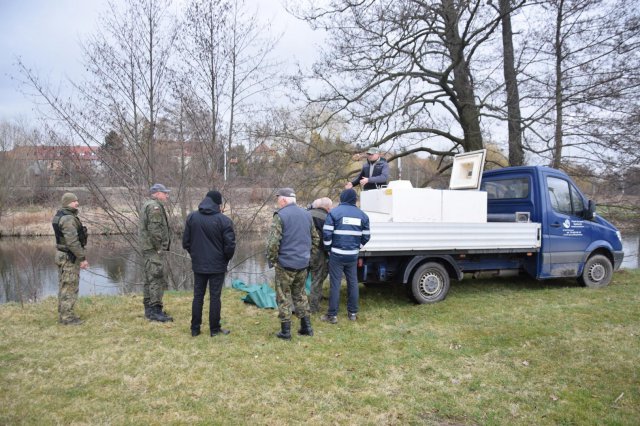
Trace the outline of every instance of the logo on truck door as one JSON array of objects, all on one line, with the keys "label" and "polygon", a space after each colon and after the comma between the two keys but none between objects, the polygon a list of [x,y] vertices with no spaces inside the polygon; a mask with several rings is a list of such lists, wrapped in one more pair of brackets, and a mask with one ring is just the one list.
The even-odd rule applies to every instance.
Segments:
[{"label": "logo on truck door", "polygon": [[583,235],[582,229],[584,228],[584,222],[580,220],[581,221],[572,221],[568,218],[562,222],[563,230],[563,236],[575,237],[579,237]]}]

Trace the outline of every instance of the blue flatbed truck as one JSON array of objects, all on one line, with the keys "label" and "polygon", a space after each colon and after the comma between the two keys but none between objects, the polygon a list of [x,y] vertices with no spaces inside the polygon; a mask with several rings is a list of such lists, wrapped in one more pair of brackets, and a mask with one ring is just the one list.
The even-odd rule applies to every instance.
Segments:
[{"label": "blue flatbed truck", "polygon": [[584,196],[569,176],[562,171],[542,166],[520,166],[483,172],[479,190],[487,193],[487,223],[402,223],[387,219],[379,220],[375,212],[371,214],[371,241],[361,249],[358,264],[359,282],[370,283],[398,282],[410,286],[412,297],[419,303],[434,303],[443,300],[448,293],[451,279],[461,280],[465,274],[475,275],[489,272],[498,276],[524,272],[537,279],[566,278],[574,277],[583,285],[589,287],[602,287],[609,284],[615,270],[619,269],[624,256],[620,232],[610,223],[595,213],[595,203]]}]

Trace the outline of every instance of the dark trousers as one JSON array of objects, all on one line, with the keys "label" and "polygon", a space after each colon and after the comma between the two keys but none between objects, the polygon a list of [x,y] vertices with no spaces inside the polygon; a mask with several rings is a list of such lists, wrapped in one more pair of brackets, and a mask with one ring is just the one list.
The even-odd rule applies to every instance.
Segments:
[{"label": "dark trousers", "polygon": [[359,309],[358,303],[359,299],[359,290],[357,278],[357,259],[352,261],[344,262],[338,259],[335,255],[331,254],[329,258],[329,266],[330,288],[329,305],[327,314],[331,316],[336,316],[338,312],[339,308],[340,290],[343,272],[347,282],[347,309],[348,313],[358,313]]},{"label": "dark trousers", "polygon": [[210,332],[219,331],[221,327],[220,323],[221,309],[221,293],[223,286],[225,277],[225,273],[202,274],[194,273],[194,296],[192,304],[192,311],[191,330],[199,330],[202,322],[202,314],[204,298],[208,282],[210,287],[209,320]]}]

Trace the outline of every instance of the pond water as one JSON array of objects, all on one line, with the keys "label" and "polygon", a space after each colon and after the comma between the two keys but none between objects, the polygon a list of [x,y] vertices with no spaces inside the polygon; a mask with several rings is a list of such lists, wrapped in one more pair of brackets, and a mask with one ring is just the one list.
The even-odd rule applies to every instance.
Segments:
[{"label": "pond water", "polygon": [[[55,247],[55,240],[53,236],[32,238],[0,238],[0,303],[36,301],[49,296],[57,296],[58,288],[57,268],[54,263]],[[134,247],[135,241],[129,241],[123,236],[91,236],[87,248],[87,258],[91,268],[80,271],[80,296],[107,294],[137,293],[142,291],[143,276],[140,268],[141,260]],[[265,250],[266,235],[251,234],[248,238],[238,238],[236,253],[229,266],[229,271],[226,277],[225,285],[230,287],[232,280],[239,279],[248,284],[269,282],[273,281],[274,271],[269,269],[266,261]],[[189,290],[194,287],[189,254],[180,247],[180,238],[176,237],[172,242],[171,252],[166,254],[170,290]]]},{"label": "pond water", "polygon": [[[34,238],[0,238],[0,303],[36,301],[46,297],[57,295],[58,287],[57,269],[53,261],[55,252],[55,241],[53,236]],[[87,247],[90,269],[81,271],[80,278],[80,295],[115,294],[136,293],[141,292],[143,279],[140,267],[140,259],[130,242],[124,236],[92,237]],[[265,253],[265,245],[266,235],[251,234],[238,239],[236,254],[230,263],[225,285],[230,287],[232,280],[239,279],[248,284],[255,284],[273,281],[274,270],[268,268]],[[166,258],[170,276],[170,290],[189,290],[193,288],[193,281],[188,253],[181,249],[179,238],[175,238],[173,250]],[[625,256],[622,268],[632,269],[640,267],[640,235],[636,234],[623,235]]]}]

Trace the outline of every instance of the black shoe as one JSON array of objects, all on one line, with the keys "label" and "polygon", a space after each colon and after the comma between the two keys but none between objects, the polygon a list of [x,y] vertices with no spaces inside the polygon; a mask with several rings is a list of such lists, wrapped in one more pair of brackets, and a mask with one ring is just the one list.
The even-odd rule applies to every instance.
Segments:
[{"label": "black shoe", "polygon": [[201,333],[202,332],[198,329],[199,330],[191,330],[191,335],[192,337],[196,337],[200,335]]},{"label": "black shoe", "polygon": [[163,309],[163,305],[160,305],[160,311],[163,316],[167,318],[167,321],[172,322],[173,322],[173,317],[172,317],[164,310]]},{"label": "black shoe", "polygon": [[219,335],[219,334],[226,335],[230,334],[230,330],[224,329],[221,328],[221,329],[213,331],[210,332],[210,336],[213,337]]},{"label": "black shoe", "polygon": [[281,331],[277,333],[276,334],[276,338],[277,337],[284,340],[291,340],[291,334],[290,330],[291,326],[291,322],[289,321],[285,321],[281,322]]},{"label": "black shoe", "polygon": [[309,317],[303,317],[305,318],[301,318],[301,327],[298,332],[299,335],[313,336],[314,334],[313,330],[311,326],[311,322]]},{"label": "black shoe", "polygon": [[144,308],[144,315],[146,319],[150,319],[151,313],[151,307],[147,305],[145,305]]},{"label": "black shoe", "polygon": [[356,321],[357,319],[357,314],[355,313],[348,313],[347,316],[350,321]]},{"label": "black shoe", "polygon": [[172,317],[167,317],[162,311],[160,306],[153,306],[149,308],[151,310],[150,314],[148,318],[151,321],[164,322],[173,321]]}]

